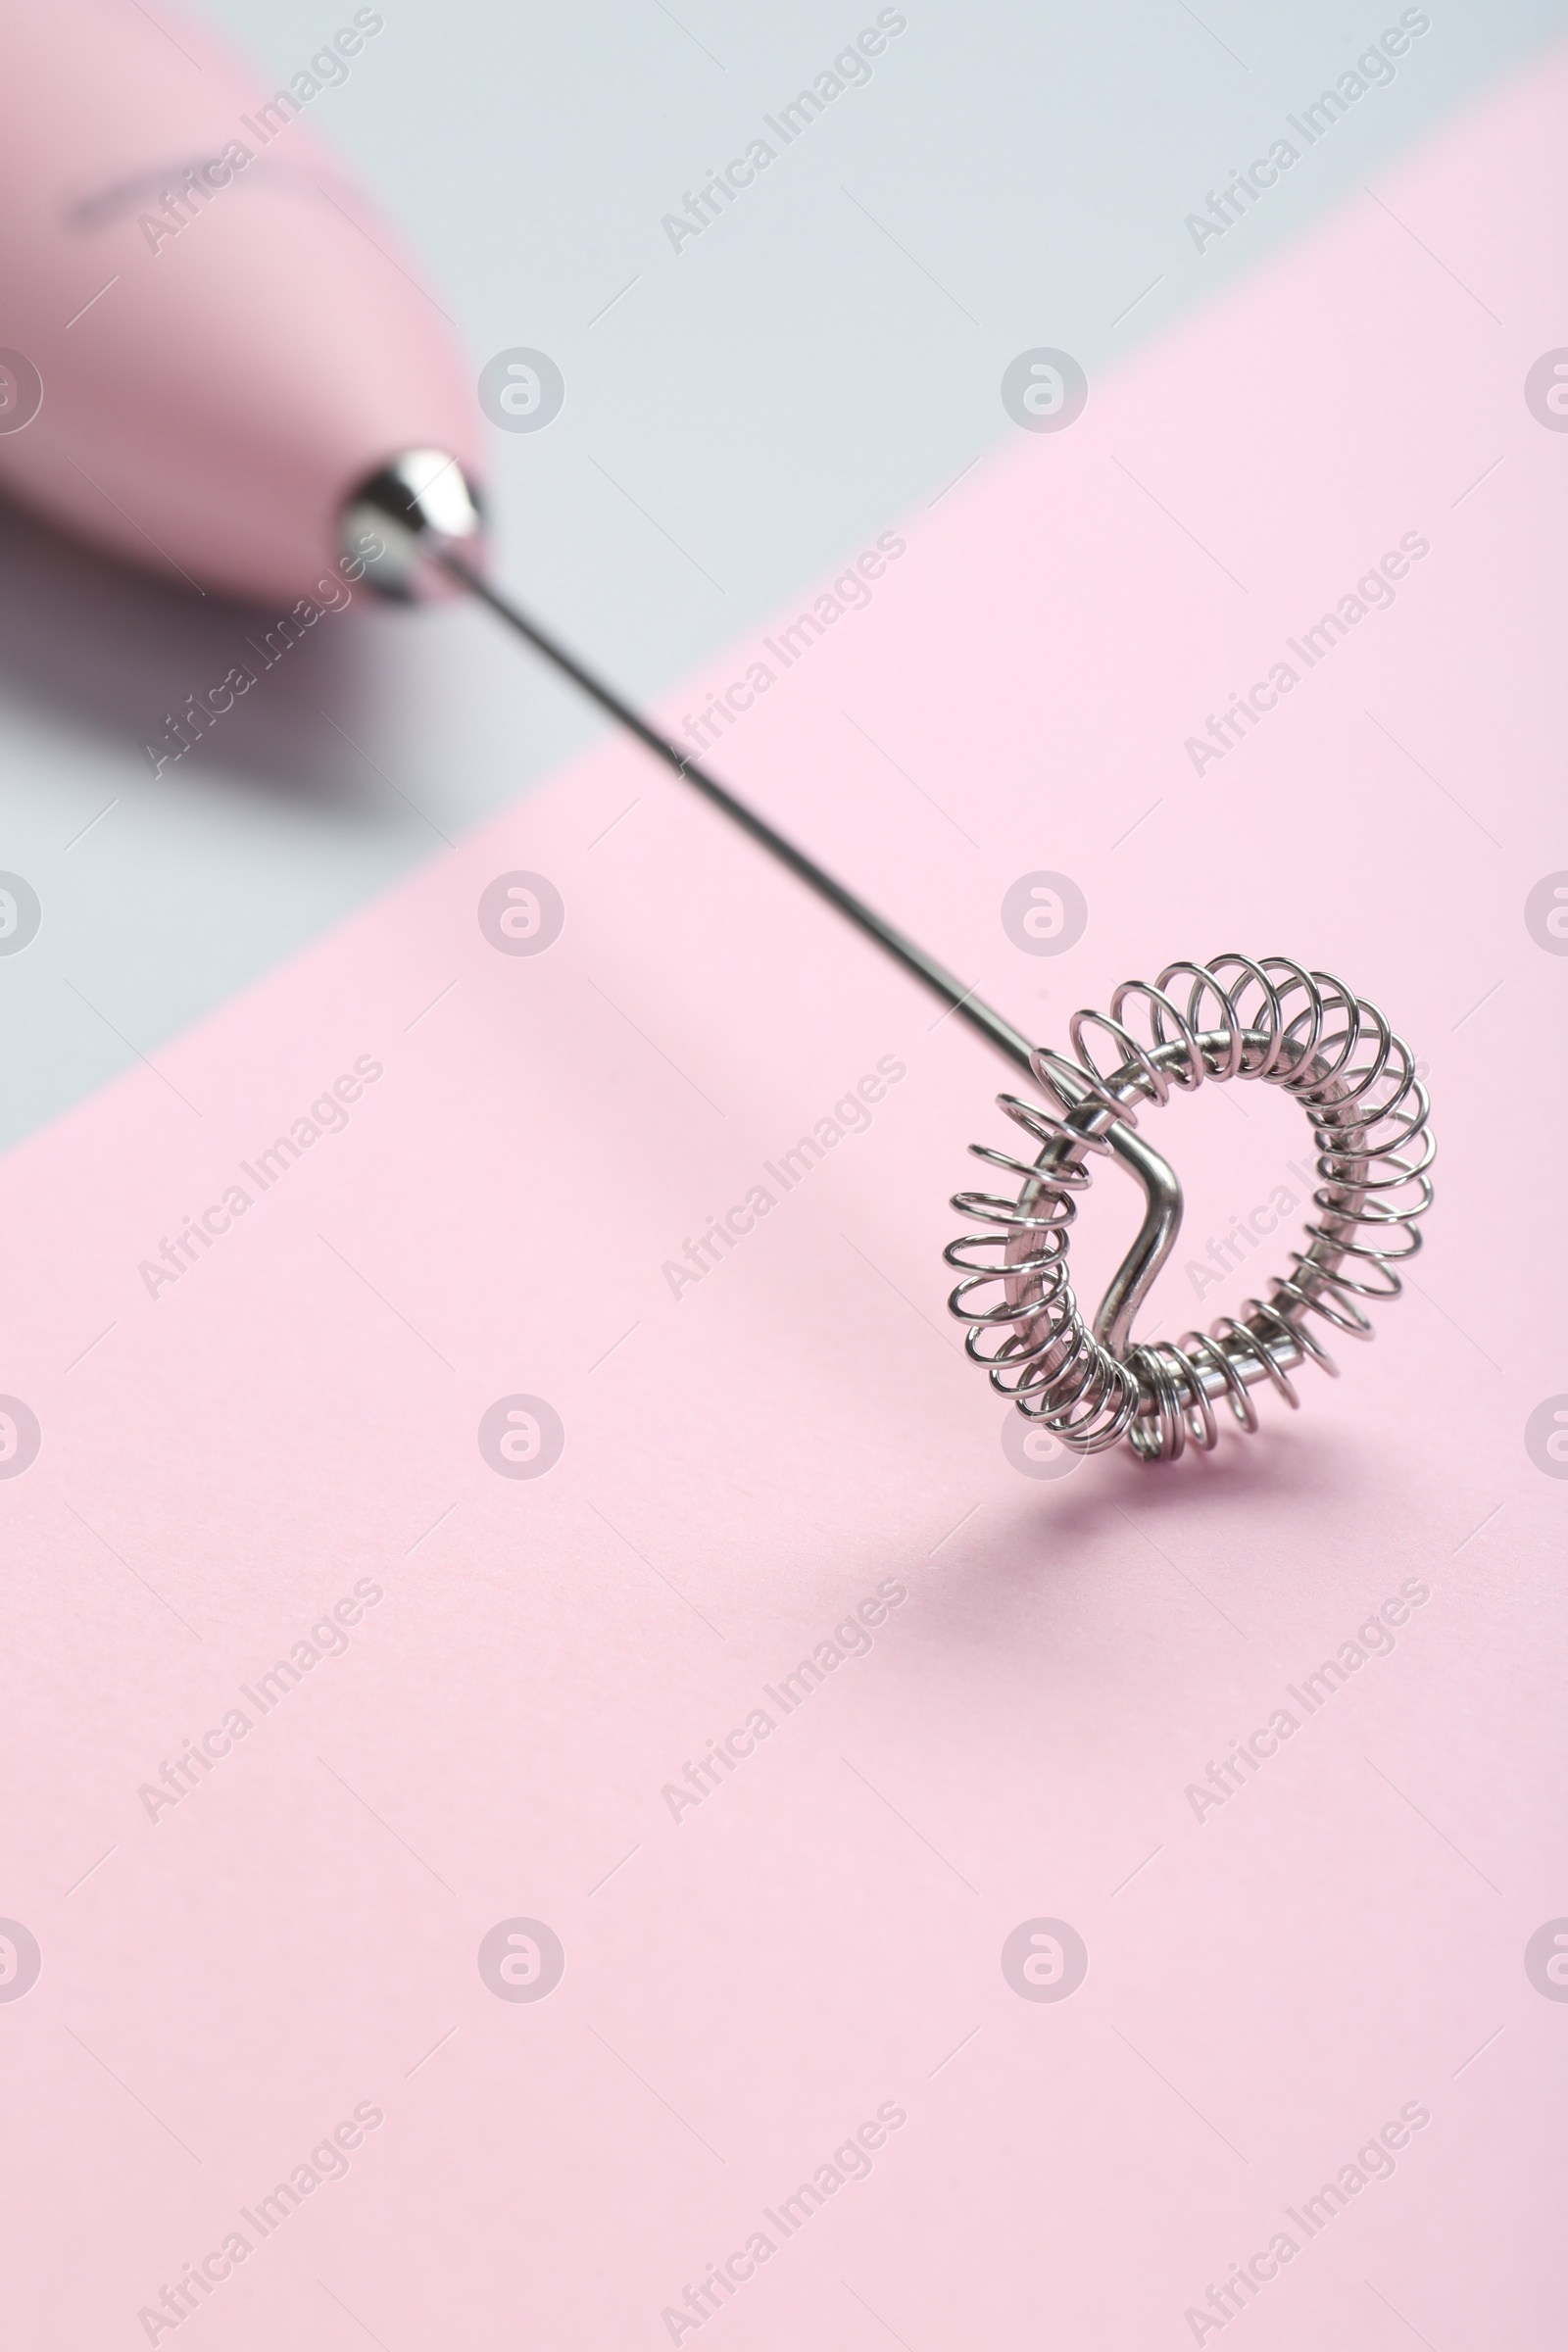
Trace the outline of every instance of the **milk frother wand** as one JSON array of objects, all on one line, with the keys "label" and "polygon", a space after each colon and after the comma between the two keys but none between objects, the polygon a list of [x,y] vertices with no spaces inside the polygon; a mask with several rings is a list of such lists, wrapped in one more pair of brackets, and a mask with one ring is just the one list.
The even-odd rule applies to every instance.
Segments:
[{"label": "milk frother wand", "polygon": [[[479,425],[471,377],[394,234],[303,121],[386,27],[368,6],[271,92],[197,25],[105,0],[0,0],[0,34],[11,69],[0,90],[0,488],[132,564],[297,612],[343,573],[407,598],[433,574],[477,596],[644,745],[898,961],[1032,1082],[1037,1099],[998,1098],[1024,1139],[1023,1155],[972,1146],[1014,1189],[956,1196],[956,1210],[978,1228],[946,1250],[969,1352],[1032,1424],[1074,1452],[1100,1451],[1125,1438],[1146,1461],[1214,1446],[1222,1400],[1245,1431],[1258,1427],[1251,1390],[1266,1382],[1296,1404],[1290,1374],[1308,1358],[1334,1369],[1306,1317],[1363,1339],[1372,1332],[1362,1301],[1394,1298],[1432,1198],[1427,1098],[1408,1048],[1342,981],[1278,957],[1175,963],[1068,1022],[1074,1059],[1028,1040],[690,758],[488,581],[479,563]],[[1266,1298],[1179,1343],[1133,1344],[1132,1321],[1179,1231],[1182,1192],[1172,1169],[1137,1133],[1138,1108],[1213,1078],[1277,1084],[1305,1107],[1317,1146],[1316,1219]],[[1139,1235],[1090,1325],[1068,1282],[1068,1232],[1094,1157],[1108,1154],[1139,1179],[1147,1203]]]},{"label": "milk frother wand", "polygon": [[[421,556],[474,595],[611,717],[936,995],[947,1008],[1019,1067],[1057,1108],[1004,1094],[998,1103],[1038,1150],[1029,1163],[986,1144],[970,1151],[1021,1181],[1015,1197],[961,1192],[953,1206],[984,1231],[950,1244],[944,1257],[961,1276],[949,1309],[967,1325],[966,1349],[1028,1419],[1072,1451],[1101,1451],[1125,1436],[1143,1461],[1163,1461],[1217,1443],[1215,1403],[1224,1400],[1248,1435],[1259,1427],[1250,1388],[1266,1381],[1296,1408],[1291,1372],[1309,1359],[1337,1377],[1337,1367],[1304,1319],[1310,1312],[1350,1338],[1373,1336],[1361,1299],[1398,1297],[1397,1261],[1420,1246],[1412,1220],[1431,1203],[1429,1104],[1412,1056],[1379,1012],[1327,973],[1309,973],[1288,958],[1230,956],[1168,966],[1154,984],[1124,982],[1106,1014],[1079,1011],[1068,1024],[1076,1060],[1037,1048],[929,955],[748,806],[485,577],[463,549],[480,525],[476,499],[465,484],[461,507],[440,452],[409,453],[349,503],[344,541],[359,545],[372,522],[386,554],[368,573],[390,595],[411,595]],[[1307,1108],[1318,1150],[1317,1222],[1267,1297],[1181,1341],[1131,1345],[1132,1320],[1174,1245],[1183,1213],[1180,1180],[1137,1132],[1136,1103],[1239,1075],[1282,1086]],[[1090,1327],[1068,1284],[1068,1233],[1093,1153],[1113,1153],[1145,1191],[1145,1220]],[[1084,1045],[1089,1027],[1110,1040],[1116,1059],[1102,1072]],[[1120,1018],[1132,999],[1144,1006],[1144,1042]],[[1167,992],[1178,975],[1188,982],[1186,1009]]]}]

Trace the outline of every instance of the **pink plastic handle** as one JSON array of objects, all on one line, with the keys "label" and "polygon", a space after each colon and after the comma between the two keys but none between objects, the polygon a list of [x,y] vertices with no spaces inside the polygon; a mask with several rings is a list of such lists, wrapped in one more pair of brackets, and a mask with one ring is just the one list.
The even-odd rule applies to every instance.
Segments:
[{"label": "pink plastic handle", "polygon": [[476,474],[483,441],[469,369],[397,239],[313,133],[333,82],[354,71],[384,29],[378,11],[364,7],[281,91],[263,85],[201,28],[114,0],[0,0],[0,489],[81,536],[165,578],[270,602],[296,598],[337,561],[337,516],[346,494],[400,451],[436,447]]}]

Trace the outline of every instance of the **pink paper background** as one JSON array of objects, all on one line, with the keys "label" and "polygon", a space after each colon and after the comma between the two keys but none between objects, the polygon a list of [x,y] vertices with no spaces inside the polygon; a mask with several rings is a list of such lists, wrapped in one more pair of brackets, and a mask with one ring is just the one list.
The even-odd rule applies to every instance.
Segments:
[{"label": "pink paper background", "polygon": [[[0,2018],[8,2338],[73,2352],[148,2340],[138,2316],[363,2101],[385,2122],[175,2332],[191,2347],[663,2344],[662,2314],[887,2101],[908,2121],[688,2342],[754,2349],[1191,2343],[1187,2312],[1410,2101],[1431,2123],[1228,2327],[1258,2347],[1554,2345],[1565,2009],[1526,1981],[1525,1938],[1568,1904],[1562,1858],[1561,1489],[1524,1451],[1526,1414],[1568,1382],[1560,1261],[1563,965],[1526,933],[1525,894],[1567,858],[1560,778],[1565,440],[1526,411],[1524,371],[1562,336],[1563,68],[1495,103],[1278,267],[1094,393],[1069,433],[1028,438],[903,527],[908,552],[732,732],[722,768],[1043,1040],[1127,976],[1233,947],[1342,970],[1431,1061],[1440,1197],[1410,1295],[1258,1439],[1154,1474],[1118,1455],[1053,1485],[1020,1478],[942,1304],[966,1142],[1008,1135],[991,1104],[1002,1065],[631,748],[613,742],[4,1163],[7,1294],[0,1383],[39,1414],[43,1453],[1,1493],[8,1627],[3,1909],[38,1936],[44,1973]],[[1285,1103],[1216,1088],[1153,1124],[1188,1183],[1190,1225],[1159,1297],[1174,1331],[1196,1319],[1185,1260],[1281,1181],[1306,1131]],[[1432,552],[1243,746],[1196,779],[1182,743],[1408,531]],[[384,1066],[351,1116],[154,1302],[136,1266],[362,1054]],[[678,1301],[660,1268],[885,1054],[907,1064],[873,1119]],[[1224,1807],[1197,1821],[1184,1791],[1406,1580],[1430,1591],[1401,1632]],[[886,1578],[908,1592],[875,1637],[678,1825],[660,1792]],[[156,1824],[137,1792],[363,1577],[384,1591],[351,1638]],[[538,958],[497,955],[474,920],[480,891],[511,867],[549,874],[568,908],[564,936]],[[538,2005],[496,2000],[474,1966],[480,1936],[514,1914],[548,1921],[566,1947],[564,1980]],[[998,922],[1005,887],[1037,866],[1075,876],[1092,919],[1068,956],[1025,956]],[[497,1478],[474,1443],[482,1410],[516,1390],[555,1404],[566,1451],[538,1482]],[[1073,1923],[1091,1967],[1067,2002],[1023,2002],[1000,1972],[1004,1936],[1037,1914]],[[1132,1207],[1111,1174],[1088,1204],[1085,1242],[1108,1265]]]}]

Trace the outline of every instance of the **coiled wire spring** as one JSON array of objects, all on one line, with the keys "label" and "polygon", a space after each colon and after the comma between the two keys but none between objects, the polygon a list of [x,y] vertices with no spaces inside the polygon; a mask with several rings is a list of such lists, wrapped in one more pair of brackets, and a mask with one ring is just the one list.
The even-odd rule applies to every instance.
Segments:
[{"label": "coiled wire spring", "polygon": [[[1152,984],[1132,980],[1116,989],[1108,1014],[1080,1010],[1068,1024],[1075,1060],[1041,1048],[1031,1057],[1045,1104],[1003,1094],[997,1103],[1035,1149],[1029,1160],[983,1144],[970,1151],[1019,1181],[1015,1196],[962,1191],[952,1206],[980,1230],[954,1242],[944,1257],[960,1275],[949,1307],[967,1327],[965,1346],[999,1392],[1074,1452],[1099,1453],[1126,1437],[1143,1461],[1168,1461],[1217,1442],[1216,1404],[1223,1398],[1246,1434],[1259,1427],[1250,1388],[1265,1381],[1297,1407],[1291,1372],[1309,1358],[1335,1377],[1339,1373],[1308,1317],[1349,1338],[1374,1336],[1363,1304],[1399,1297],[1398,1265],[1421,1247],[1416,1222],[1433,1201],[1428,1098],[1410,1052],[1380,1011],[1333,977],[1285,959],[1220,956],[1205,965],[1175,961]],[[1193,1092],[1206,1080],[1264,1080],[1304,1106],[1316,1141],[1315,1219],[1266,1297],[1175,1343],[1129,1344],[1133,1316],[1173,1246],[1180,1219],[1180,1189],[1167,1167],[1134,1136],[1137,1103],[1165,1104],[1173,1087]],[[1114,1152],[1135,1168],[1151,1197],[1147,1221],[1091,1327],[1068,1279],[1068,1239],[1094,1156]],[[1090,1029],[1109,1045],[1102,1070],[1084,1040]],[[1122,1017],[1135,1003],[1141,1037]]]}]

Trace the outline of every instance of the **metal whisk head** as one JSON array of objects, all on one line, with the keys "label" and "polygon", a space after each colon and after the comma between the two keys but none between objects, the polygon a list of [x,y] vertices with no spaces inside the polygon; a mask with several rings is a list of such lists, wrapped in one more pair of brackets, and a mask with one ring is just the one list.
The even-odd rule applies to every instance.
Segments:
[{"label": "metal whisk head", "polygon": [[[1208,964],[1171,963],[1154,983],[1124,982],[1107,1014],[1079,1011],[1068,1024],[1076,1060],[1041,1050],[1032,1062],[1048,1106],[1004,1095],[998,1104],[1037,1149],[1029,1160],[981,1144],[970,1150],[1020,1180],[1013,1196],[961,1192],[952,1205],[981,1230],[949,1245],[946,1261],[961,1274],[949,1309],[967,1325],[966,1349],[1019,1411],[1076,1452],[1101,1452],[1125,1437],[1144,1461],[1173,1461],[1190,1444],[1213,1448],[1222,1399],[1249,1435],[1259,1427],[1250,1389],[1266,1381],[1296,1408],[1292,1371],[1309,1359],[1334,1376],[1339,1371],[1307,1318],[1356,1340],[1374,1336],[1362,1302],[1399,1296],[1397,1264],[1421,1247],[1416,1223],[1433,1201],[1428,1098],[1411,1053],[1380,1012],[1335,978],[1285,959],[1221,956]],[[1304,1241],[1263,1298],[1176,1343],[1129,1344],[1134,1316],[1173,1247],[1181,1216],[1180,1184],[1137,1134],[1137,1103],[1164,1104],[1172,1090],[1238,1078],[1273,1084],[1302,1102],[1313,1131],[1319,1181]],[[1091,1326],[1069,1281],[1069,1234],[1094,1154],[1116,1153],[1145,1185],[1147,1218]],[[1089,1028],[1110,1043],[1102,1070],[1084,1042]],[[1136,1002],[1142,1037],[1121,1015]]]}]

